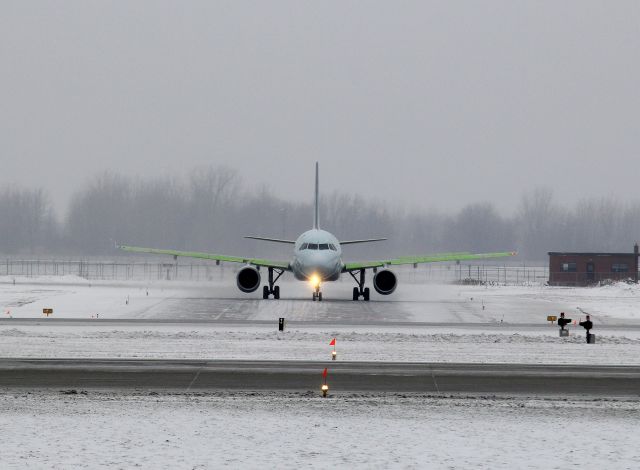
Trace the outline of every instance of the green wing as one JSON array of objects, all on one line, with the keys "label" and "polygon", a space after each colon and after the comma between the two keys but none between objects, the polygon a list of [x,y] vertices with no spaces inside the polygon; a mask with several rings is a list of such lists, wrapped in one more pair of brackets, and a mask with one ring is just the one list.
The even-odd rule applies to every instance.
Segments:
[{"label": "green wing", "polygon": [[289,270],[289,263],[284,261],[278,261],[254,258],[246,257],[240,257],[223,255],[197,252],[193,252],[170,250],[119,245],[118,248],[124,251],[138,253],[144,253],[166,255],[170,255],[176,257],[183,257],[213,260],[223,262],[228,262],[249,264],[257,266],[261,266]]},{"label": "green wing", "polygon": [[424,256],[411,256],[379,261],[345,263],[343,271],[349,271],[397,265],[402,265],[454,261],[477,260],[514,256],[518,253],[513,251],[511,252],[498,252],[492,253],[474,254],[467,252],[445,253],[436,254]]}]

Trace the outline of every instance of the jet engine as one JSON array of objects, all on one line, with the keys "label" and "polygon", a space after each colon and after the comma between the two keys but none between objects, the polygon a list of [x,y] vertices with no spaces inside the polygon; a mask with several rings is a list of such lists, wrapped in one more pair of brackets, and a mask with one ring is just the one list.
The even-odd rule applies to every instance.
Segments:
[{"label": "jet engine", "polygon": [[248,293],[254,292],[260,286],[261,280],[260,272],[256,268],[249,266],[243,268],[238,272],[237,277],[237,285],[239,289],[243,292]]},{"label": "jet engine", "polygon": [[373,285],[375,289],[379,294],[384,295],[388,295],[394,292],[397,286],[397,277],[392,271],[388,270],[381,270],[376,273],[373,278]]}]

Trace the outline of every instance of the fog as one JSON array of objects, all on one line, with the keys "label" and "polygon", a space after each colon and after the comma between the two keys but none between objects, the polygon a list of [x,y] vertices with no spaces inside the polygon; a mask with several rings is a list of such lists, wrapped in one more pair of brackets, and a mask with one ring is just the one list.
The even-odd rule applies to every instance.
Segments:
[{"label": "fog", "polygon": [[[0,5],[0,186],[5,206],[14,212],[29,203],[47,202],[48,215],[58,228],[59,246],[81,252],[100,248],[87,242],[96,226],[91,219],[77,220],[81,198],[106,172],[139,195],[161,185],[167,204],[187,201],[194,220],[199,218],[190,172],[195,168],[229,168],[238,184],[239,199],[227,207],[252,203],[259,221],[230,219],[226,241],[239,233],[282,232],[282,214],[287,214],[286,230],[303,229],[302,215],[310,201],[313,162],[321,161],[323,195],[348,198],[354,209],[333,226],[340,235],[386,235],[395,231],[422,241],[406,247],[413,251],[444,248],[453,243],[425,242],[420,224],[458,220],[470,207],[483,208],[511,227],[522,215],[524,195],[548,194],[562,219],[609,205],[634,214],[640,141],[640,27],[640,3],[633,1],[346,2],[70,1],[62,2],[3,1]],[[147,226],[127,233],[130,242],[176,242],[178,248],[247,248],[219,239],[216,226],[186,229],[191,235],[165,233],[163,239],[142,236]],[[566,238],[532,249],[532,253],[573,247],[624,248],[638,236],[636,222],[622,221],[637,232],[611,238],[603,227],[589,242]],[[528,244],[517,226],[513,235],[464,246],[465,239],[455,241],[458,249]],[[17,240],[15,250],[37,251],[53,242]],[[144,213],[166,210],[153,196]],[[377,209],[387,224],[363,217]],[[16,220],[0,219],[4,234]],[[394,228],[400,212],[409,225]],[[260,208],[276,209],[270,220]],[[390,252],[400,251],[400,245],[386,245]],[[129,230],[143,222],[128,220]]]},{"label": "fog", "polygon": [[[174,178],[135,178],[112,172],[101,174],[93,178],[74,194],[66,218],[57,217],[45,192],[38,189],[6,190],[0,192],[0,253],[11,256],[49,256],[122,255],[115,247],[115,243],[255,257],[273,257],[287,261],[291,255],[291,246],[243,239],[247,234],[295,240],[298,235],[312,226],[313,212],[311,193],[304,203],[277,198],[267,187],[257,190],[245,184],[237,171],[227,167],[199,167]],[[518,249],[521,257],[516,261],[541,261],[546,259],[547,251],[630,251],[640,229],[640,200],[632,203],[606,198],[586,198],[571,206],[558,203],[551,189],[541,187],[523,194],[514,213],[505,217],[489,202],[472,202],[453,214],[433,209],[421,212],[394,207],[382,202],[371,202],[356,194],[335,191],[321,196],[320,225],[343,239],[389,237],[388,241],[345,248],[345,259],[387,259],[391,257],[457,251],[491,252]]]}]

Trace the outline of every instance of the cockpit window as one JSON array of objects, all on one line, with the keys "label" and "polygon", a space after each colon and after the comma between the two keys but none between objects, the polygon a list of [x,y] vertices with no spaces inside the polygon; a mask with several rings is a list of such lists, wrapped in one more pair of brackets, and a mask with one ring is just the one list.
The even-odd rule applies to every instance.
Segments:
[{"label": "cockpit window", "polygon": [[304,250],[307,249],[308,245],[308,243],[303,243],[300,248],[300,250]]},{"label": "cockpit window", "polygon": [[308,249],[313,250],[317,250],[318,248],[318,244],[310,243],[308,245]]},{"label": "cockpit window", "polygon": [[329,249],[329,245],[327,244],[320,244],[319,247],[320,250],[327,250]]},{"label": "cockpit window", "polygon": [[330,244],[329,243],[329,248],[333,251],[337,251],[336,247],[334,246],[336,245]]}]

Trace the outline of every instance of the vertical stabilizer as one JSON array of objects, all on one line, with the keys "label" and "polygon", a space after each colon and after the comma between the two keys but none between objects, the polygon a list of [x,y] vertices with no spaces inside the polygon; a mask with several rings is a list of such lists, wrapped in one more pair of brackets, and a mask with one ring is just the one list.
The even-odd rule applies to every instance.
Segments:
[{"label": "vertical stabilizer", "polygon": [[319,169],[318,162],[316,162],[315,173],[315,190],[314,213],[314,224],[313,229],[319,229]]}]

